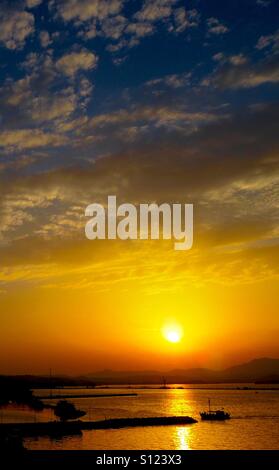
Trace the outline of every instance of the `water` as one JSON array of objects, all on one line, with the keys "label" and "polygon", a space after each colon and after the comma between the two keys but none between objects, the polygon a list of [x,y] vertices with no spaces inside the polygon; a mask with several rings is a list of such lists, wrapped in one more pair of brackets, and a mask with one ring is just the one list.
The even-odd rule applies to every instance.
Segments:
[{"label": "water", "polygon": [[[225,422],[199,422],[193,425],[179,426],[128,428],[116,430],[101,430],[85,431],[79,436],[70,436],[60,439],[51,439],[47,437],[31,438],[25,438],[25,446],[30,449],[64,449],[85,450],[96,449],[100,450],[111,449],[173,450],[196,449],[279,449],[279,390],[238,390],[229,388],[236,387],[231,385],[213,390],[208,385],[201,389],[194,388],[161,390],[151,389],[140,389],[78,390],[78,393],[88,394],[92,392],[97,394],[135,392],[139,395],[135,397],[80,398],[70,400],[78,407],[88,412],[84,419],[97,420],[111,418],[186,415],[199,419],[199,412],[207,407],[207,400],[209,396],[213,407],[224,407],[232,414],[232,419]],[[1,421],[47,421],[54,418],[52,410],[46,410],[40,413],[35,413],[26,409],[0,410]],[[76,394],[77,390],[64,389],[59,393]],[[39,395],[45,395],[46,391],[37,391]]]}]

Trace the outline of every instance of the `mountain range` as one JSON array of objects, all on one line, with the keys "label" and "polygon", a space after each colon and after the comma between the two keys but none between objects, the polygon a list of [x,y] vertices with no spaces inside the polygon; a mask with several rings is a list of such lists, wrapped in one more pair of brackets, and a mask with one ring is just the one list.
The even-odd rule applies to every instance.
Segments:
[{"label": "mountain range", "polygon": [[265,358],[259,358],[243,364],[227,368],[223,370],[214,370],[203,368],[176,369],[168,371],[149,370],[143,371],[124,371],[104,370],[95,372],[80,376],[56,375],[49,376],[45,375],[0,375],[0,387],[8,383],[12,385],[19,384],[24,384],[30,388],[57,388],[65,386],[69,387],[76,386],[91,387],[96,385],[100,386],[113,385],[123,385],[187,384],[241,383],[268,383],[279,384],[279,359]]},{"label": "mountain range", "polygon": [[85,377],[97,383],[108,384],[158,384],[165,382],[171,384],[178,383],[245,383],[245,382],[279,383],[279,359],[265,358],[259,358],[243,364],[227,368],[223,370],[213,370],[205,368],[180,369],[176,369],[169,371],[121,371],[105,370],[92,373],[82,377],[84,379]]}]

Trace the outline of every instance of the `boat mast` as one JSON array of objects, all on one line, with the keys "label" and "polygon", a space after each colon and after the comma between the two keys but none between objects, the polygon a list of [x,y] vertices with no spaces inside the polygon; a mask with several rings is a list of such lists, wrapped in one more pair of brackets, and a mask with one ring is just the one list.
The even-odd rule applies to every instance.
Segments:
[{"label": "boat mast", "polygon": [[210,404],[210,397],[208,400],[209,412],[211,411]]},{"label": "boat mast", "polygon": [[49,374],[49,388],[50,386],[49,391],[49,395],[51,399],[52,397],[52,370],[50,367]]}]

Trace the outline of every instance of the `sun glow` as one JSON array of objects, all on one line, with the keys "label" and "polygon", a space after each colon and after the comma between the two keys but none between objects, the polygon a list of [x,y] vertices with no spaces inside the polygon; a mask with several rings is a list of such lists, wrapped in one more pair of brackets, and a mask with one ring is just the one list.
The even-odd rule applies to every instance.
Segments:
[{"label": "sun glow", "polygon": [[164,337],[168,342],[173,343],[179,343],[181,340],[183,336],[183,332],[181,327],[177,325],[167,325],[169,326],[165,326],[162,331]]}]

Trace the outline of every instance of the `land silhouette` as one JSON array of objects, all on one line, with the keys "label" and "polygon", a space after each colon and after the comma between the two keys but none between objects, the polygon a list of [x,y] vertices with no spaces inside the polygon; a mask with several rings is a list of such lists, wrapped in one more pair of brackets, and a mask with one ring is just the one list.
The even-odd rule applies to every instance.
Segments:
[{"label": "land silhouette", "polygon": [[[219,371],[202,368],[194,369],[179,369],[166,372],[158,371],[114,371],[106,370],[80,377],[56,376],[35,376],[31,375],[17,376],[0,376],[0,408],[11,404],[24,405],[37,411],[47,408],[52,408],[55,416],[58,420],[46,422],[24,423],[4,423],[0,425],[0,449],[11,452],[24,450],[23,439],[27,436],[39,436],[46,435],[51,437],[60,438],[66,435],[81,434],[83,430],[104,429],[117,429],[125,427],[178,425],[193,424],[198,421],[188,416],[140,417],[113,419],[98,421],[87,421],[78,419],[86,415],[85,411],[77,409],[74,404],[62,398],[71,398],[67,393],[67,387],[87,387],[89,396],[113,396],[112,392],[99,395],[89,390],[97,387],[104,388],[114,385],[122,384],[128,387],[135,385],[144,387],[167,388],[168,384],[198,384],[211,384],[232,383],[279,383],[279,359],[261,358]],[[45,403],[43,399],[58,399],[53,390],[60,387],[65,387],[65,395],[59,394],[61,400],[54,404]],[[38,398],[33,390],[37,388],[46,388],[46,394]],[[77,397],[84,398],[88,395],[77,391],[72,398]],[[249,389],[252,387],[243,385],[243,389]]]},{"label": "land silhouette", "polygon": [[149,370],[143,371],[122,371],[106,370],[89,373],[85,375],[72,377],[64,375],[48,377],[49,375],[42,376],[30,375],[0,375],[0,390],[11,389],[19,384],[26,389],[42,388],[51,389],[69,386],[95,388],[96,386],[117,385],[152,385],[165,383],[166,384],[207,384],[230,383],[267,383],[274,384],[279,383],[279,359],[267,358],[258,358],[246,363],[238,365],[222,370],[213,370],[205,368],[176,369],[168,371]]},{"label": "land silhouette", "polygon": [[106,370],[92,373],[85,376],[96,383],[113,384],[157,384],[163,381],[162,376],[167,384],[192,384],[232,383],[279,383],[279,359],[265,358],[258,358],[243,364],[238,365],[222,370],[213,370],[205,368],[176,369],[168,371],[118,371]]}]

